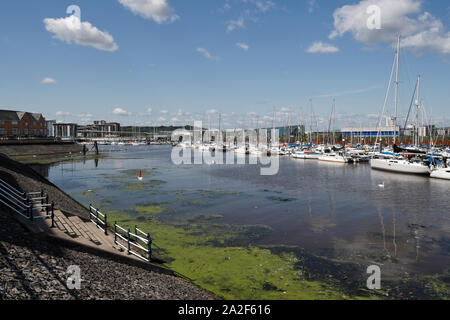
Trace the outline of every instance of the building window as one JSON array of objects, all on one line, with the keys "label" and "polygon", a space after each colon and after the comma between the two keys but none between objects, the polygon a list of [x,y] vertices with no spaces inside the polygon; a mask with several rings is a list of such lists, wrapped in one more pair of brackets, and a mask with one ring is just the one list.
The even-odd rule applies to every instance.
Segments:
[{"label": "building window", "polygon": [[0,135],[6,135],[6,130],[4,128],[0,128]]},{"label": "building window", "polygon": [[16,136],[18,135],[18,129],[16,128],[12,128],[12,134]]},{"label": "building window", "polygon": [[28,134],[28,129],[24,129],[24,135],[27,136]]},{"label": "building window", "polygon": [[18,121],[12,121],[12,125],[18,125]]}]

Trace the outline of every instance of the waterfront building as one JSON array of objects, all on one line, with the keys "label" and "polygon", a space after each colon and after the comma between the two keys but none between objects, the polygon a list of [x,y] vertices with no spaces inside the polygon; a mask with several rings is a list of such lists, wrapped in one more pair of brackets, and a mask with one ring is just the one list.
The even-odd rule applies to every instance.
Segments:
[{"label": "waterfront building", "polygon": [[47,137],[48,132],[45,118],[39,113],[35,113],[19,111],[5,110],[0,110],[0,137],[5,138],[24,138],[43,137]]},{"label": "waterfront building", "polygon": [[109,123],[104,120],[94,121],[94,123],[89,125],[79,126],[77,128],[76,137],[80,139],[105,138],[115,138],[120,136],[121,127],[120,123],[114,122]]},{"label": "waterfront building", "polygon": [[54,126],[54,133],[56,138],[59,138],[63,140],[74,140],[76,136],[77,130],[78,125],[74,123],[56,123],[52,126]]},{"label": "waterfront building", "polygon": [[54,124],[56,124],[56,120],[48,120],[46,121],[47,129],[47,136],[50,137],[55,137]]}]

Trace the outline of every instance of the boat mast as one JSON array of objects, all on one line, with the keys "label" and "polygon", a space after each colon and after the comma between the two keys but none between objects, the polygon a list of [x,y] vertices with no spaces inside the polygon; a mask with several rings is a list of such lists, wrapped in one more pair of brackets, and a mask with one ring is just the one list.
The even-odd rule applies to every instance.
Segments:
[{"label": "boat mast", "polygon": [[395,92],[395,115],[393,120],[394,128],[393,144],[396,144],[396,138],[397,134],[396,129],[397,123],[398,109],[399,81],[399,66],[400,46],[400,41],[401,37],[399,34],[397,44],[396,67],[396,76],[395,85],[396,83]]},{"label": "boat mast", "polygon": [[417,86],[416,105],[416,127],[414,132],[415,134],[414,144],[416,148],[417,147],[419,143],[419,127],[420,129],[419,122],[419,112],[421,103],[420,102],[420,87],[421,81],[420,83],[421,77],[419,74],[417,82]]},{"label": "boat mast", "polygon": [[312,99],[310,99],[310,139],[309,139],[311,144],[312,142],[312,135],[313,119],[312,111],[313,107],[312,104]]}]

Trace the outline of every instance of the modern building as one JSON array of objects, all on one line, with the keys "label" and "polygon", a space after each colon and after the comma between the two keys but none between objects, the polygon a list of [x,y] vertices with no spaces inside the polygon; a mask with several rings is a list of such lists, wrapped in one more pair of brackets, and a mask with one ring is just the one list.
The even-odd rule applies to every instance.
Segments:
[{"label": "modern building", "polygon": [[377,136],[381,138],[394,138],[394,132],[397,137],[401,136],[400,135],[400,126],[396,125],[394,130],[394,120],[390,117],[386,117],[386,121],[384,126],[376,127],[350,127],[352,128],[347,127],[341,129],[342,136],[345,138],[352,138],[350,137],[359,138],[376,138]]},{"label": "modern building", "polygon": [[112,138],[119,137],[121,129],[120,123],[113,122],[109,123],[103,120],[99,121],[95,121],[93,124],[82,126],[78,126],[76,136],[78,138],[90,139],[95,138]]},{"label": "modern building", "polygon": [[47,127],[47,136],[50,137],[55,137],[54,124],[56,124],[56,120],[48,120],[46,121]]},{"label": "modern building", "polygon": [[0,110],[0,137],[7,138],[18,138],[47,137],[48,132],[45,118],[39,113],[34,113],[18,111],[6,110]]},{"label": "modern building", "polygon": [[78,125],[74,123],[56,123],[53,125],[54,129],[54,136],[63,140],[74,140],[77,134],[77,129]]}]

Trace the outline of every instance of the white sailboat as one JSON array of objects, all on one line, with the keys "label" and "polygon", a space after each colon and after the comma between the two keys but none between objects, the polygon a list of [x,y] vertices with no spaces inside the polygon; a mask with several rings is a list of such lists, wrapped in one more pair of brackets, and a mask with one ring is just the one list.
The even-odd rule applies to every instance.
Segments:
[{"label": "white sailboat", "polygon": [[[400,173],[419,174],[430,174],[430,168],[423,163],[420,159],[416,160],[413,160],[409,158],[400,157],[394,153],[393,156],[389,158],[384,157],[371,159],[370,164],[372,169],[382,170],[387,171]],[[396,148],[397,128],[398,101],[399,75],[400,41],[400,35],[398,38],[397,45],[395,63],[396,70],[395,89],[395,115],[393,119],[394,136],[393,137],[394,149]],[[388,94],[386,94],[385,105],[386,105],[387,98]],[[389,92],[390,83],[389,82],[388,91]],[[392,72],[391,77],[390,82],[392,78]],[[419,98],[416,100],[419,101]]]},{"label": "white sailboat", "polygon": [[297,151],[292,154],[292,157],[298,159],[313,159],[318,160],[321,155],[321,153],[314,150],[300,150],[302,151]]},{"label": "white sailboat", "polygon": [[318,158],[320,162],[321,161],[338,163],[349,163],[351,158],[341,153],[328,153],[322,155]]},{"label": "white sailboat", "polygon": [[430,177],[433,178],[441,179],[450,180],[450,168],[438,168],[431,171]]}]

